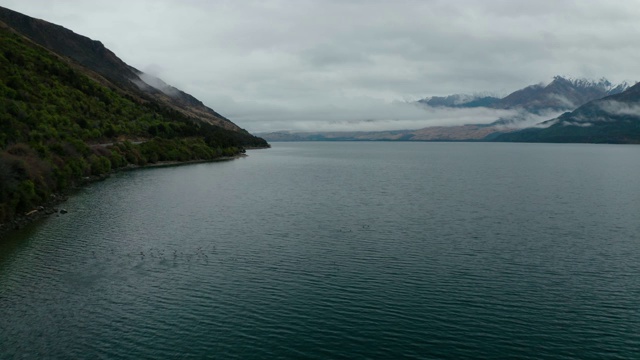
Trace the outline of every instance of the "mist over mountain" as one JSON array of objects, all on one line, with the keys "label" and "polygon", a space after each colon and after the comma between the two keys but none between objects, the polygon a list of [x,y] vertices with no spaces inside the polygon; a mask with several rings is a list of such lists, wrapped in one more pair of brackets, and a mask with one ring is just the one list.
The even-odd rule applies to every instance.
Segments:
[{"label": "mist over mountain", "polygon": [[472,95],[456,94],[443,97],[435,96],[419,100],[418,103],[434,107],[486,107],[498,109],[523,109],[530,112],[537,113],[552,111],[563,111],[572,110],[590,101],[622,92],[629,87],[628,83],[613,84],[604,78],[599,80],[575,79],[556,75],[549,84],[536,84],[517,90],[502,98],[484,95]]},{"label": "mist over mountain", "polygon": [[521,130],[507,134],[502,134],[496,137],[496,141],[537,142],[570,142],[593,143],[640,143],[640,82],[622,92],[589,102],[573,111],[565,113],[558,117],[541,123],[539,127]]},{"label": "mist over mountain", "polygon": [[451,126],[432,126],[419,129],[370,132],[293,132],[261,133],[261,136],[270,141],[341,140],[359,140],[448,141],[484,141],[508,138],[499,136],[504,133],[513,133],[522,129],[546,127],[551,125],[547,120],[556,118],[565,112],[574,110],[590,101],[622,93],[630,87],[628,83],[613,84],[604,78],[599,80],[575,79],[557,76],[548,84],[536,84],[517,90],[502,98],[484,94],[469,95],[457,94],[440,97],[436,96],[418,100],[418,104],[432,111],[441,111],[443,115],[455,111],[462,111],[494,109],[499,116],[493,121]]},{"label": "mist over mountain", "polygon": [[516,91],[501,99],[490,107],[505,109],[522,108],[535,113],[551,110],[560,111],[572,110],[590,101],[610,95],[616,94],[626,90],[629,86],[626,82],[615,85],[603,78],[597,81],[585,79],[573,79],[560,76],[556,76],[552,82],[546,85],[533,85]]},{"label": "mist over mountain", "polygon": [[[422,99],[418,103],[433,107],[460,108],[474,108],[483,107],[506,110],[512,110],[508,116],[502,116],[489,124],[495,127],[496,131],[512,130],[544,125],[539,124],[548,119],[554,118],[565,112],[573,110],[590,101],[617,94],[622,92],[629,88],[629,84],[625,82],[614,84],[604,78],[598,80],[584,79],[574,79],[569,77],[555,76],[549,84],[535,84],[515,91],[502,98],[480,95],[452,95],[444,97],[433,97]],[[460,132],[452,127],[450,130],[454,133]],[[439,129],[437,133],[442,133]]]}]

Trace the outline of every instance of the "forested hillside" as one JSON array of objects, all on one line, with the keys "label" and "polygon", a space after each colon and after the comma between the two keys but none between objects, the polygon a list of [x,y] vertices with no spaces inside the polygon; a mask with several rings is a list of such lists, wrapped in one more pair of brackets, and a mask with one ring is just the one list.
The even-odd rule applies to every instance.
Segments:
[{"label": "forested hillside", "polygon": [[246,130],[241,128],[194,97],[148,74],[145,74],[121,60],[117,55],[105,47],[101,42],[76,33],[71,30],[44,20],[33,18],[0,6],[0,20],[16,32],[56,54],[69,59],[82,70],[88,70],[89,76],[112,87],[116,87],[121,91],[138,99],[155,102],[164,107],[178,111],[191,118],[227,129],[248,134]]},{"label": "forested hillside", "polygon": [[232,156],[244,151],[244,147],[267,147],[266,141],[248,134],[226,130],[206,123],[194,121],[182,113],[156,102],[136,99],[115,88],[106,87],[86,75],[88,70],[33,43],[0,22],[0,222],[5,222],[48,201],[51,194],[62,191],[82,181],[87,177],[105,174],[115,169],[164,161],[209,160],[225,156]]}]

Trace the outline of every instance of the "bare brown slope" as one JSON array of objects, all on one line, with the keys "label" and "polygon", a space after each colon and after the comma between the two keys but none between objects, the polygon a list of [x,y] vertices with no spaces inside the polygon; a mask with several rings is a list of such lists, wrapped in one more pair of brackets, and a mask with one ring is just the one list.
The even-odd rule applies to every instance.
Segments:
[{"label": "bare brown slope", "polygon": [[69,58],[92,71],[107,79],[110,83],[124,91],[144,100],[155,100],[194,119],[222,127],[230,130],[248,133],[232,122],[208,107],[194,97],[175,88],[171,87],[171,97],[164,92],[146,84],[140,77],[142,72],[126,64],[100,42],[78,34],[61,26],[27,16],[0,6],[0,21],[2,21],[19,33],[27,37],[36,43],[58,54]]}]

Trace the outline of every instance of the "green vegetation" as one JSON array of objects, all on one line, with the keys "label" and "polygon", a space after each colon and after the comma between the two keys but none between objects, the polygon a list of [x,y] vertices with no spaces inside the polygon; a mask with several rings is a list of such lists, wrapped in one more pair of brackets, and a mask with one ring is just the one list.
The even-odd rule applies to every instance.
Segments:
[{"label": "green vegetation", "polygon": [[5,28],[0,28],[0,222],[5,222],[46,202],[53,194],[78,184],[88,177],[103,175],[122,167],[168,161],[210,160],[243,152],[245,147],[266,147],[266,141],[248,134],[226,130],[206,123],[196,122],[177,111],[155,102],[140,100],[102,85],[58,57]]}]

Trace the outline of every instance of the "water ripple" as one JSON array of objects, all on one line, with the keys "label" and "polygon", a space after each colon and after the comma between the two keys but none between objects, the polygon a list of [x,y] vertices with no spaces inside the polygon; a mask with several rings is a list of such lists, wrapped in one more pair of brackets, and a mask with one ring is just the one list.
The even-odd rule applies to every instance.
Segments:
[{"label": "water ripple", "polygon": [[[64,206],[71,212],[45,221],[33,231],[0,248],[0,338],[0,358],[306,358],[313,359],[446,358],[597,359],[634,358],[640,351],[640,297],[639,196],[634,184],[640,174],[637,149],[629,147],[572,147],[463,144],[297,144],[254,154],[244,161],[124,173],[81,191]],[[609,162],[608,152],[627,157],[617,168]],[[513,161],[512,153],[529,161]],[[616,177],[604,176],[603,168]]]}]

